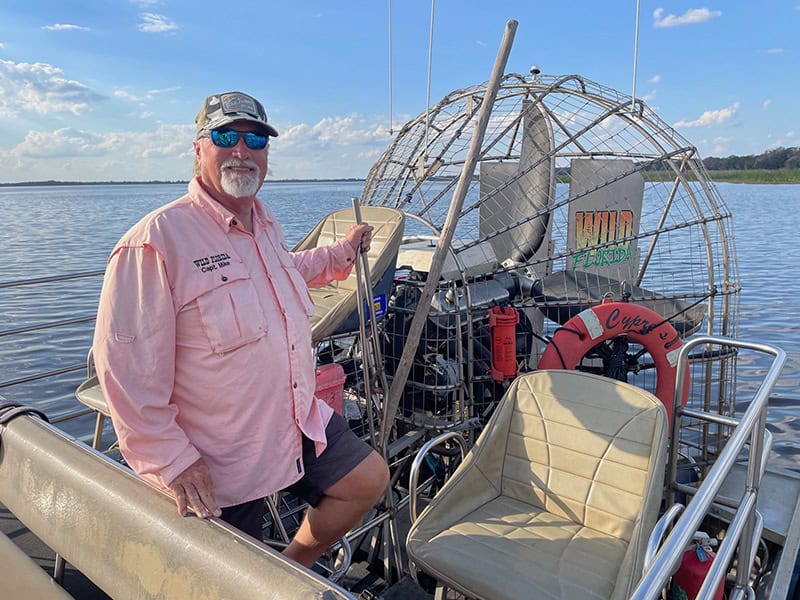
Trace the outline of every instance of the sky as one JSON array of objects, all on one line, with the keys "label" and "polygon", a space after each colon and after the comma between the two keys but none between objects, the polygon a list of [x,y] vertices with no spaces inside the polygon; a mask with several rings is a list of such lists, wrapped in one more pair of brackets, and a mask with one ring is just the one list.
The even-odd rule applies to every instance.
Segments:
[{"label": "sky", "polygon": [[[3,0],[0,11],[0,183],[49,180],[78,181],[186,180],[191,176],[194,116],[207,95],[232,90],[245,91],[265,103],[270,122],[282,133],[270,146],[271,179],[363,178],[402,125],[452,91],[489,80],[507,19],[520,22],[506,71],[527,74],[534,63],[549,75],[576,73],[630,95],[632,90],[637,0],[564,0],[557,2],[526,0],[437,0],[432,14],[431,0],[235,0],[227,3],[198,0]],[[636,94],[696,147],[702,157],[757,154],[774,147],[800,146],[800,0],[640,0]]]}]

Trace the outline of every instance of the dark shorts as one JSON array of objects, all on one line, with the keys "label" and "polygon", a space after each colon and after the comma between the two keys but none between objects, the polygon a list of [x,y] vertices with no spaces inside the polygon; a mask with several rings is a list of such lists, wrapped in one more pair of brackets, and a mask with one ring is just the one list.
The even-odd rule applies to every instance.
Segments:
[{"label": "dark shorts", "polygon": [[302,478],[285,490],[304,500],[314,508],[318,505],[325,491],[351,471],[370,454],[372,448],[353,433],[344,417],[334,412],[326,428],[327,447],[319,457],[316,456],[314,443],[304,435],[302,441],[303,461],[305,472]]},{"label": "dark shorts", "polygon": [[[327,447],[319,457],[316,456],[314,443],[303,434],[302,439],[303,462],[305,469],[303,477],[285,490],[300,498],[313,507],[318,505],[325,491],[345,476],[371,453],[371,447],[355,435],[350,428],[347,421],[339,413],[334,413],[326,428]],[[253,537],[260,539],[265,511],[265,499],[257,499],[242,504],[223,508],[221,519]]]}]

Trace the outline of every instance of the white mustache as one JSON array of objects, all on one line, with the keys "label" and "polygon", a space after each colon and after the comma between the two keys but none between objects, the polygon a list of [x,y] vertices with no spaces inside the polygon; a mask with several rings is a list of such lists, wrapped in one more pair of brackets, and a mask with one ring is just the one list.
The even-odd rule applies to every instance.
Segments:
[{"label": "white mustache", "polygon": [[246,167],[258,171],[258,165],[254,161],[250,160],[244,160],[232,158],[225,161],[221,164],[221,168],[238,167]]}]

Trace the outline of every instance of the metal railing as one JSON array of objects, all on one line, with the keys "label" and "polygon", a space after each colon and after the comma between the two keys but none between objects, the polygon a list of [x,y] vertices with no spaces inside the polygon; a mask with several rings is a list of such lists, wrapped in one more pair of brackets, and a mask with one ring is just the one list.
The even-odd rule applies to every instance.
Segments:
[{"label": "metal railing", "polygon": [[[78,324],[91,322],[95,320],[95,315],[85,315],[79,317],[68,319],[44,322],[26,326],[0,330],[0,339],[16,336],[36,331],[45,331]],[[38,278],[0,282],[0,290],[25,287],[102,276],[105,272],[102,270],[65,274]],[[56,369],[37,372],[26,376],[0,381],[0,389],[51,378],[86,369],[86,361]],[[59,422],[91,413],[89,409],[79,409],[73,412],[58,417]]]},{"label": "metal railing", "polygon": [[[684,552],[691,542],[701,523],[717,499],[723,484],[739,458],[742,450],[749,440],[745,488],[724,539],[698,593],[697,598],[713,598],[726,573],[727,566],[736,553],[738,566],[734,588],[728,598],[734,600],[753,596],[749,578],[763,521],[756,509],[757,497],[765,465],[764,457],[772,442],[765,429],[768,400],[786,360],[786,353],[780,348],[729,339],[703,336],[688,341],[680,348],[676,386],[672,447],[668,471],[671,490],[695,494],[681,516],[677,518],[680,510],[673,507],[666,514],[675,521],[671,532],[661,544],[661,537],[666,530],[665,526],[657,527],[650,541],[649,554],[652,558],[631,598],[637,600],[649,600],[661,597],[661,593],[680,564]],[[691,349],[702,344],[750,350],[774,356],[771,365],[748,407],[739,421],[715,413],[686,409],[680,406],[680,395],[687,373],[687,358]],[[677,425],[683,416],[737,426],[699,488],[678,485],[676,479],[680,429]]]}]

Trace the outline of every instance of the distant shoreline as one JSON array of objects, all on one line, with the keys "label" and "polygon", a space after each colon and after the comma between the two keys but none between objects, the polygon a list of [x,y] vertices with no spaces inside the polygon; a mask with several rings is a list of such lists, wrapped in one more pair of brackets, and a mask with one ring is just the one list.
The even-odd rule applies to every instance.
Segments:
[{"label": "distant shoreline", "polygon": [[[40,181],[18,182],[6,183],[0,182],[0,187],[35,187],[58,186],[81,186],[120,185],[160,185],[179,184],[188,185],[188,180],[118,181],[68,181],[49,180],[45,181]],[[362,182],[366,180],[358,178],[333,178],[331,179],[267,179],[264,183],[324,183],[347,182]]]},{"label": "distant shoreline", "polygon": [[[789,184],[800,184],[800,168],[781,169],[706,170],[712,181],[716,183]],[[116,181],[65,181],[50,180],[40,181],[5,183],[0,182],[0,187],[84,186],[119,185],[163,185],[176,184],[188,185],[188,180]],[[324,178],[322,179],[266,179],[265,184],[276,183],[331,183],[364,182],[363,178]],[[672,181],[673,173],[648,171],[647,175],[649,181]],[[695,180],[693,172],[686,172],[687,179]]]}]

